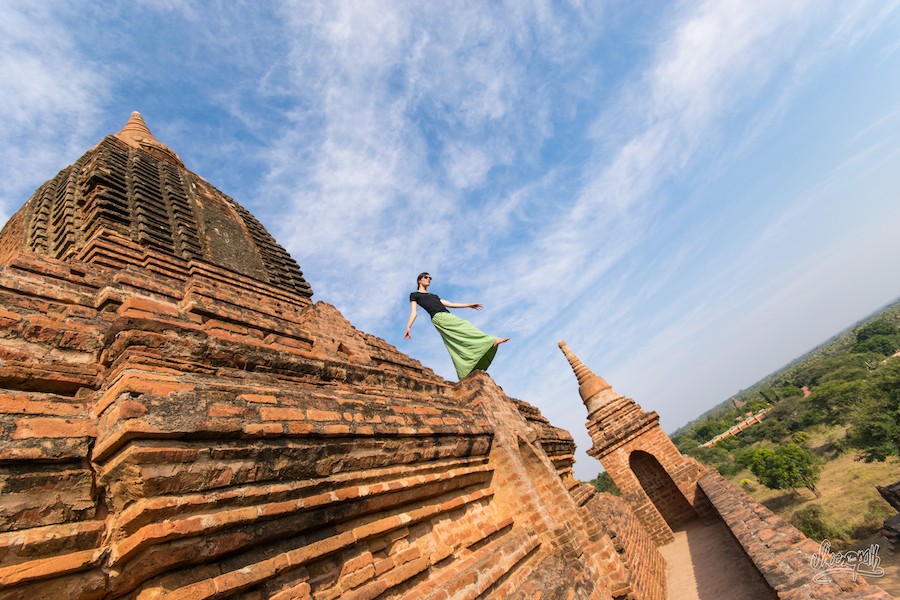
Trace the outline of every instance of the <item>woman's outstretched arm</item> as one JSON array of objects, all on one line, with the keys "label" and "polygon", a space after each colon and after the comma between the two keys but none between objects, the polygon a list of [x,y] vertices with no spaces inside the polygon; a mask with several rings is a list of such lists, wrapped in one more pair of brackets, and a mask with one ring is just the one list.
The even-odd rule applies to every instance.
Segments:
[{"label": "woman's outstretched arm", "polygon": [[472,308],[476,310],[480,310],[484,307],[479,303],[459,303],[451,302],[441,299],[441,303],[446,307],[451,308]]},{"label": "woman's outstretched arm", "polygon": [[410,304],[411,305],[409,319],[406,328],[404,336],[405,339],[410,339],[411,337],[410,329],[412,325],[416,319],[417,315],[417,304],[415,301],[411,301]]}]

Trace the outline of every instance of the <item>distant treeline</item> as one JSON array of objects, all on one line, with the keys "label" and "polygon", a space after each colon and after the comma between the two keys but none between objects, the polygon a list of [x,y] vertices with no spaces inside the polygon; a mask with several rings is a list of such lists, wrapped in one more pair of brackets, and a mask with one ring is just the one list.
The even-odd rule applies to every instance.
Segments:
[{"label": "distant treeline", "polygon": [[[900,302],[895,302],[868,319],[845,331],[773,374],[721,404],[674,433],[671,437],[681,451],[718,468],[725,476],[760,462],[760,442],[773,446],[801,445],[808,436],[805,431],[817,425],[846,426],[846,434],[832,443],[834,452],[854,451],[862,461],[882,461],[900,455],[900,357],[894,357],[900,349]],[[771,406],[767,420],[707,449],[700,446],[744,418],[746,414]]]}]

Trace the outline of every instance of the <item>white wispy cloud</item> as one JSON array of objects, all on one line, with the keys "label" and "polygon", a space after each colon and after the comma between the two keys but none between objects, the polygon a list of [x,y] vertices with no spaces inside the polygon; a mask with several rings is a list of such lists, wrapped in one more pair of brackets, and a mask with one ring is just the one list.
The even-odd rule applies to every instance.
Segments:
[{"label": "white wispy cloud", "polygon": [[[430,5],[372,3],[361,5],[286,5],[284,10],[292,39],[296,39],[294,83],[300,109],[291,115],[297,119],[274,147],[268,186],[281,186],[292,199],[298,234],[284,241],[313,268],[335,266],[353,274],[349,285],[329,287],[328,281],[338,281],[325,272],[319,287],[366,324],[384,319],[398,304],[355,306],[351,299],[388,290],[399,298],[416,271],[482,260],[497,218],[508,220],[509,210],[492,215],[491,173],[532,157],[552,128],[548,122],[553,98],[530,91],[525,54],[540,55],[543,61],[560,61],[572,50],[556,36],[562,27],[552,22],[559,17],[548,6]],[[303,151],[312,140],[320,141],[314,155]],[[348,230],[353,232],[353,243],[345,243]],[[524,112],[534,116],[523,123]],[[535,43],[550,39],[546,46]]]},{"label": "white wispy cloud", "polygon": [[[319,299],[336,304],[356,326],[384,337],[449,377],[453,371],[437,336],[420,322],[410,343],[400,341],[414,275],[425,268],[436,275],[435,289],[454,299],[485,302],[486,311],[465,315],[492,332],[514,335],[491,371],[507,391],[539,405],[551,420],[575,433],[584,451],[583,412],[572,377],[554,342],[563,336],[581,357],[620,390],[649,395],[635,398],[645,407],[720,400],[728,384],[748,375],[729,366],[729,343],[738,345],[741,360],[766,351],[761,332],[767,320],[788,326],[777,306],[801,311],[833,256],[811,244],[797,244],[814,221],[824,228],[854,216],[844,186],[851,180],[879,210],[888,205],[889,172],[897,153],[896,108],[884,107],[819,174],[798,173],[792,164],[775,173],[750,171],[742,180],[775,184],[774,177],[807,176],[782,197],[769,199],[723,185],[795,112],[797,99],[832,66],[898,22],[898,2],[734,1],[671,4],[651,15],[637,6],[574,2],[322,2],[286,0],[277,4],[148,1],[99,7],[92,2],[0,3],[0,218],[17,208],[34,188],[99,140],[98,122],[121,124],[131,109],[144,110],[152,130],[198,172],[257,214],[300,263]],[[869,53],[878,65],[895,62],[897,44],[891,40]],[[714,367],[716,375],[704,381],[698,365]],[[693,413],[668,406],[662,417]],[[870,242],[866,252],[885,252],[886,245]],[[866,226],[855,217],[846,230]]]},{"label": "white wispy cloud", "polygon": [[3,175],[0,179],[0,221],[5,221],[27,198],[38,185],[69,163],[71,156],[89,143],[87,134],[95,128],[101,107],[96,99],[103,97],[108,88],[104,67],[86,59],[72,42],[71,37],[64,25],[58,21],[53,4],[22,2],[6,2],[0,5],[0,99],[0,140],[0,161],[3,165]]},{"label": "white wispy cloud", "polygon": [[[508,260],[500,262],[484,280],[499,270],[511,274],[498,295],[531,313],[527,321],[533,324],[556,318],[559,300],[545,290],[565,289],[575,298],[601,285],[606,272],[644,240],[648,222],[666,198],[657,194],[660,186],[709,149],[700,142],[717,134],[721,115],[753,95],[772,75],[772,68],[787,57],[772,50],[773,38],[783,38],[783,31],[803,19],[799,4],[786,11],[777,4],[708,3],[685,15],[658,45],[656,62],[623,87],[618,104],[608,109],[617,116],[611,120],[601,107],[591,135],[598,140],[611,136],[622,140],[616,149],[602,143],[581,173],[582,186],[568,209],[564,209],[541,227],[530,242],[531,250],[523,259],[514,245]],[[623,138],[622,131],[632,134]]]},{"label": "white wispy cloud", "polygon": [[[560,217],[547,239],[565,241],[551,246],[551,256],[531,267],[547,270],[547,276],[535,275],[518,288],[523,298],[537,293],[541,284],[588,302],[600,312],[616,303],[619,308],[601,317],[584,307],[564,318],[550,308],[557,295],[532,317],[558,323],[560,330],[570,329],[581,346],[583,358],[610,359],[622,347],[611,345],[607,333],[616,331],[619,318],[633,324],[636,316],[620,309],[637,303],[666,283],[686,261],[676,258],[695,254],[689,245],[675,249],[676,259],[659,256],[650,259],[670,264],[641,285],[610,286],[610,270],[639,246],[655,243],[644,234],[656,217],[656,208],[668,201],[661,186],[701,160],[721,160],[716,153],[725,153],[735,162],[753,143],[742,143],[738,152],[723,147],[725,125],[736,113],[746,115],[753,138],[776,122],[798,86],[799,61],[805,74],[821,67],[835,52],[845,51],[886,17],[886,11],[849,9],[849,16],[836,9],[823,16],[817,3],[706,3],[698,7],[690,6],[657,47],[658,58],[644,74],[628,83],[621,93],[622,103],[598,118],[591,135],[598,141],[598,152],[585,169],[585,182],[570,212]],[[693,306],[664,309],[659,314],[671,319],[632,350],[632,356],[614,358],[615,372],[623,376],[623,384],[643,391],[674,390],[677,398],[690,399],[702,388],[705,402],[737,390],[721,387],[726,380],[735,387],[736,363],[718,354],[722,377],[703,389],[704,379],[688,375],[705,352],[717,352],[703,340],[729,319],[741,320],[739,306],[749,304],[742,274],[759,269],[762,263],[754,258],[761,250],[750,248],[712,274],[701,290],[695,290]],[[792,264],[769,285],[770,296],[804,272],[803,264]],[[649,408],[666,406],[670,420],[674,414],[668,392],[664,397],[639,399]],[[584,416],[574,407],[571,416],[561,415],[563,426],[576,429]],[[811,27],[824,27],[826,41],[805,39]],[[768,232],[781,231],[796,209],[788,206],[786,216]],[[785,88],[760,102],[760,94],[769,92],[775,82]],[[596,257],[600,268],[586,269],[587,256]],[[605,138],[620,139],[617,148],[599,141]],[[697,414],[701,405],[692,402],[687,414]],[[626,237],[614,235],[623,226],[632,232]],[[766,353],[766,344],[754,344],[753,351]],[[689,382],[672,390],[672,381]],[[748,281],[760,281],[757,272]],[[760,288],[757,297],[767,299]]]}]

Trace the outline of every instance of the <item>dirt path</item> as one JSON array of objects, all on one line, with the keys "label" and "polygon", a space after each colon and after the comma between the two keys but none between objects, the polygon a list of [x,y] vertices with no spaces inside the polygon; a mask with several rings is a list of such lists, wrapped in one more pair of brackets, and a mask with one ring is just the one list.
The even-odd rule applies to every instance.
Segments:
[{"label": "dirt path", "polygon": [[775,597],[722,523],[707,525],[695,520],[683,530],[675,532],[675,540],[660,549],[667,565],[668,600],[763,600]]}]

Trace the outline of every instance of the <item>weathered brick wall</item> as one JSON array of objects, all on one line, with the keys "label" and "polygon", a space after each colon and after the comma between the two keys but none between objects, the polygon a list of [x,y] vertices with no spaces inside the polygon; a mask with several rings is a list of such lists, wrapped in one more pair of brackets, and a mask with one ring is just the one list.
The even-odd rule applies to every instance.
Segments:
[{"label": "weathered brick wall", "polygon": [[[537,591],[607,599],[628,585],[627,574],[607,535],[592,535],[560,479],[560,460],[548,458],[541,444],[566,446],[567,438],[537,413],[510,399],[485,376],[478,374],[459,387],[452,385],[377,338],[355,330],[331,305],[282,301],[282,294],[218,267],[194,261],[179,275],[21,254],[0,270],[1,303],[0,378],[0,598],[211,597],[234,594],[257,598],[418,598],[521,597]],[[163,264],[166,258],[146,251],[143,263]],[[103,251],[113,255],[116,237],[109,236]]]},{"label": "weathered brick wall", "polygon": [[654,412],[645,412],[632,400],[618,393],[604,380],[589,370],[561,340],[558,345],[572,367],[579,383],[579,393],[588,411],[588,428],[593,444],[588,453],[600,461],[653,540],[660,545],[674,540],[673,528],[699,516],[707,516],[711,508],[702,493],[698,491],[697,481],[705,470],[695,461],[683,456],[659,426],[659,415]]},{"label": "weathered brick wall", "polygon": [[[613,444],[606,444],[602,452],[594,454],[601,462],[650,535],[659,544],[665,544],[675,539],[671,529],[697,516],[705,516],[709,509],[702,495],[697,492],[696,481],[703,472],[697,463],[684,457],[658,425],[658,418],[653,412],[650,418],[630,422],[635,427],[629,428],[627,422],[620,425],[622,437]],[[639,428],[636,423],[645,423]],[[629,403],[636,406],[632,401],[625,399]]]},{"label": "weathered brick wall", "polygon": [[601,525],[610,537],[629,574],[630,586],[627,598],[637,600],[663,600],[667,597],[666,580],[666,564],[655,543],[643,527],[627,503],[620,498],[606,493],[597,493],[590,498],[584,507]]},{"label": "weathered brick wall", "polygon": [[[519,521],[540,539],[540,545],[533,556],[530,571],[523,583],[552,597],[596,597],[611,598],[628,585],[627,574],[607,535],[599,533],[592,535],[551,460],[538,446],[544,431],[542,418],[523,419],[521,402],[513,404],[488,376],[477,373],[460,383],[460,390],[467,402],[477,407],[491,425],[495,435],[491,458],[494,469],[493,487],[496,491],[495,500],[504,514],[523,516]],[[497,597],[502,598],[510,591],[497,589]]]},{"label": "weathered brick wall", "polygon": [[536,442],[551,461],[560,477],[565,481],[574,481],[573,469],[575,460],[574,456],[576,448],[573,437],[569,432],[554,426],[544,417],[536,407],[518,399],[511,399],[515,404],[519,412],[526,420],[529,426],[536,432],[537,438]]},{"label": "weathered brick wall", "polygon": [[[630,453],[628,465],[639,481],[644,492],[649,498],[655,508],[663,517],[670,528],[675,528],[697,518],[697,514],[687,500],[682,492],[659,462],[656,457],[642,450],[635,450]],[[674,462],[670,457],[666,457],[663,449],[663,460],[670,464]]]},{"label": "weathered brick wall", "polygon": [[853,575],[846,573],[831,573],[832,583],[819,583],[812,581],[816,573],[810,561],[819,552],[820,542],[808,539],[801,532],[726,480],[716,470],[710,470],[699,482],[699,486],[761,575],[780,600],[828,600],[836,598],[854,598],[889,599],[891,595],[859,578],[853,582]]}]

